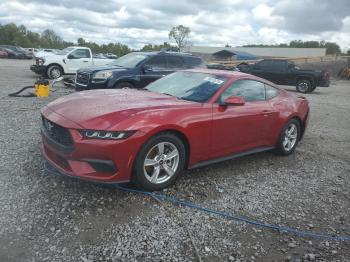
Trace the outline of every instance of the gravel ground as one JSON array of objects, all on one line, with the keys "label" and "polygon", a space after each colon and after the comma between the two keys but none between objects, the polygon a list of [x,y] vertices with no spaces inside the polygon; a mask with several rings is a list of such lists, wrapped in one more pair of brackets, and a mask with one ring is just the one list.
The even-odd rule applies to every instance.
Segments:
[{"label": "gravel ground", "polygon": [[[11,98],[6,95],[32,83],[37,79],[29,69],[30,61],[22,61],[1,59],[0,64],[0,105],[1,109],[0,136],[1,149],[0,170],[0,261],[199,261],[224,261],[350,261],[350,242],[327,241],[291,235],[228,220],[164,202],[159,202],[149,197],[119,191],[112,187],[102,186],[61,177],[45,174],[40,149],[39,125],[40,121],[39,109],[50,101],[73,91],[59,86],[49,99],[27,98]],[[159,193],[170,195],[218,210],[229,212],[270,223],[274,223],[303,230],[334,235],[350,236],[350,117],[350,82],[333,80],[331,88],[318,88],[314,93],[306,95],[311,105],[311,120],[304,139],[292,156],[279,157],[269,153],[262,153],[186,172],[175,185]]]}]

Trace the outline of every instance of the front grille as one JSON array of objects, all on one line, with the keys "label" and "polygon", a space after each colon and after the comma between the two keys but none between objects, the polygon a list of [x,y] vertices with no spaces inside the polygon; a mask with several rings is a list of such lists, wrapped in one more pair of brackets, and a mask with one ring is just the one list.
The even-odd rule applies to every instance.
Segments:
[{"label": "front grille", "polygon": [[79,84],[87,86],[89,82],[90,76],[90,74],[88,73],[77,73],[76,79],[76,83]]},{"label": "front grille", "polygon": [[43,117],[42,118],[43,126],[49,137],[56,142],[64,146],[73,146],[73,141],[68,129],[65,128],[60,126],[49,120]]}]

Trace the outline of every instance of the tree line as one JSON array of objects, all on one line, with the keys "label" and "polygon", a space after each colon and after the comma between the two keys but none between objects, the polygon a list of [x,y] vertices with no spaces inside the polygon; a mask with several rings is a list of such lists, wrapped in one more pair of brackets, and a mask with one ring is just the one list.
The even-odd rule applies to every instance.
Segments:
[{"label": "tree line", "polygon": [[[94,42],[89,42],[82,38],[78,38],[76,43],[64,41],[60,36],[56,34],[53,30],[47,29],[40,33],[33,32],[29,30],[23,25],[18,26],[13,23],[2,25],[0,23],[0,44],[20,46],[26,48],[30,47],[41,48],[49,48],[60,49],[78,44],[79,45],[89,47],[95,53],[112,53],[121,56],[130,52],[133,51],[129,46],[121,43],[112,43],[100,45]],[[169,49],[174,51],[182,48],[186,43],[190,33],[190,28],[182,25],[179,25],[172,28],[169,33],[169,39],[173,39],[177,45],[176,47],[167,42],[159,45],[151,44],[144,45],[140,50],[143,51],[158,51],[162,49]],[[341,52],[339,45],[333,42],[319,41],[311,41],[293,40],[289,44],[267,45],[258,44],[248,45],[244,45],[244,47],[283,47],[306,48],[326,48],[326,53],[331,55],[340,54]],[[348,52],[349,55],[350,50]]]},{"label": "tree line", "polygon": [[18,26],[13,23],[4,25],[0,25],[0,44],[7,45],[11,45],[20,46],[26,48],[43,48],[58,49],[62,49],[69,46],[78,45],[86,46],[91,48],[94,53],[112,53],[121,56],[128,53],[133,50],[125,44],[118,43],[114,43],[104,44],[100,45],[93,42],[86,42],[83,38],[79,38],[76,43],[64,41],[63,39],[52,30],[48,29],[45,30],[41,33],[36,33],[29,30],[23,25]]}]

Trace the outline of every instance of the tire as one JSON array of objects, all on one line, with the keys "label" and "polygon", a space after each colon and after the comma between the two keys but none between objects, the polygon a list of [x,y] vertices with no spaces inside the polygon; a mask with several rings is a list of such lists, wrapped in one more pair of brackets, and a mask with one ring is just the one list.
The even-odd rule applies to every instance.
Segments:
[{"label": "tire", "polygon": [[[296,119],[291,119],[283,128],[282,130],[276,146],[275,153],[279,155],[286,156],[292,154],[297,146],[300,139],[301,133],[301,129],[300,122]],[[292,129],[293,126],[295,131],[296,132],[289,133]]]},{"label": "tire", "polygon": [[312,92],[316,89],[316,86],[313,86],[310,90],[309,92],[311,93]]},{"label": "tire", "polygon": [[135,88],[134,85],[130,84],[132,83],[126,82],[119,82],[121,83],[117,83],[114,87],[116,89],[126,89]]},{"label": "tire", "polygon": [[[174,183],[177,178],[183,170],[185,166],[186,155],[186,151],[183,141],[175,135],[171,133],[161,133],[148,140],[142,147],[136,158],[133,171],[132,182],[139,188],[149,191],[160,190]],[[167,159],[167,155],[171,155],[168,160]],[[159,154],[162,150],[163,154]]]},{"label": "tire", "polygon": [[61,77],[63,75],[63,71],[61,67],[57,65],[52,65],[48,67],[47,72],[47,77],[51,79],[55,79]]},{"label": "tire", "polygon": [[313,88],[311,81],[306,79],[302,79],[298,81],[296,85],[296,90],[301,93],[306,93],[311,92],[312,86]]}]

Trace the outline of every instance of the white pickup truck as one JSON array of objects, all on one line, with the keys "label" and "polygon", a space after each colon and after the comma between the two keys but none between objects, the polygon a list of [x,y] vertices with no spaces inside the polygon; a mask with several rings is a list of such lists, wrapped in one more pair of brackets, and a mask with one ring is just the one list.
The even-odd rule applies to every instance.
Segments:
[{"label": "white pickup truck", "polygon": [[111,63],[115,60],[111,59],[97,58],[93,58],[92,53],[90,48],[84,47],[75,46],[71,46],[64,49],[58,52],[54,53],[48,53],[41,57],[36,57],[36,64],[31,65],[30,69],[37,74],[49,77],[51,79],[55,79],[60,77],[64,74],[75,74],[78,69],[91,66],[106,65]]}]

